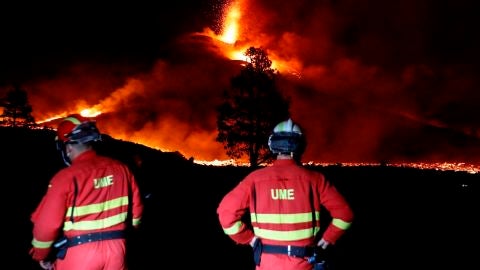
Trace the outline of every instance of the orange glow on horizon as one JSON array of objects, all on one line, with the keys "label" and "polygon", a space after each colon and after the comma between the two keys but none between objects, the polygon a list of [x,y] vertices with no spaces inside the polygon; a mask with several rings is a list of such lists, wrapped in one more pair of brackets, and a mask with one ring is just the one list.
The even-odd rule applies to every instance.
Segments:
[{"label": "orange glow on horizon", "polygon": [[92,108],[87,108],[80,111],[80,115],[84,116],[85,117],[94,117],[98,116],[103,112],[96,110],[98,109]]},{"label": "orange glow on horizon", "polygon": [[[309,134],[309,146],[304,157],[315,162],[355,162],[387,160],[468,161],[478,158],[478,148],[461,146],[450,142],[448,137],[460,130],[471,137],[480,138],[480,128],[461,124],[457,127],[441,118],[448,114],[436,113],[446,102],[447,96],[437,95],[431,97],[436,101],[427,106],[416,99],[417,95],[409,95],[414,90],[426,90],[437,86],[434,79],[444,75],[444,82],[455,82],[456,89],[469,89],[474,81],[453,71],[445,72],[420,63],[389,72],[375,62],[365,62],[362,58],[350,53],[352,48],[337,39],[347,25],[344,17],[337,18],[337,7],[329,4],[298,4],[288,1],[267,5],[261,1],[245,0],[232,0],[223,5],[220,25],[215,25],[215,30],[205,25],[202,31],[176,37],[156,55],[147,62],[124,61],[104,63],[95,59],[76,59],[47,76],[38,76],[27,84],[34,111],[33,115],[36,123],[49,128],[55,127],[59,119],[75,113],[94,118],[101,132],[116,139],[133,142],[165,152],[178,152],[197,163],[216,165],[240,164],[229,159],[222,144],[216,141],[216,106],[235,75],[248,60],[244,53],[249,47],[265,48],[274,69],[281,73],[280,88],[291,100],[291,115],[303,125]],[[441,89],[445,94],[455,84],[450,83]],[[397,130],[409,130],[408,134],[401,133],[401,138],[396,137]]]}]

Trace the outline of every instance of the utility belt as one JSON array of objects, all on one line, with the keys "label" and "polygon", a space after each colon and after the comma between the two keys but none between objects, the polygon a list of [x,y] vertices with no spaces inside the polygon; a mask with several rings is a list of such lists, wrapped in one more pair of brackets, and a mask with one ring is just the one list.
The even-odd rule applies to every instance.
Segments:
[{"label": "utility belt", "polygon": [[311,257],[315,255],[315,248],[312,246],[303,246],[281,245],[275,245],[263,244],[259,238],[257,238],[253,245],[254,260],[256,265],[260,265],[261,254],[264,253],[280,254],[284,254],[289,256],[303,258],[307,257]]},{"label": "utility belt", "polygon": [[314,266],[313,269],[316,270],[325,270],[328,268],[324,258],[320,253],[321,253],[320,247],[309,246],[275,245],[263,244],[260,239],[257,239],[253,245],[253,249],[254,261],[257,266],[260,265],[261,255],[263,253],[279,254],[283,254],[294,257],[302,258],[306,258],[307,261]]},{"label": "utility belt", "polygon": [[279,245],[273,245],[263,244],[262,248],[262,252],[268,253],[279,254],[285,254],[289,256],[298,257],[309,257],[313,256],[315,251],[314,247],[308,246],[295,246],[289,245],[285,246]]},{"label": "utility belt", "polygon": [[125,238],[125,232],[122,230],[117,230],[113,231],[107,231],[90,233],[79,235],[69,238],[64,236],[55,242],[53,246],[56,250],[56,258],[62,259],[65,257],[67,249],[74,246],[82,244],[94,242],[98,241],[116,239],[120,239]]}]

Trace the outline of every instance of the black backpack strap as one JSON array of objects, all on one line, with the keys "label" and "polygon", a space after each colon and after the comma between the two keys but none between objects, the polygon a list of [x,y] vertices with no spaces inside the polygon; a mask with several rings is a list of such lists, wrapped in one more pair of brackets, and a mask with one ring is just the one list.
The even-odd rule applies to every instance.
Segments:
[{"label": "black backpack strap", "polygon": [[76,200],[78,193],[78,186],[75,176],[73,180],[74,182],[74,194],[72,206],[72,209],[70,217],[70,220],[73,224],[74,222],[74,209],[76,204]]}]

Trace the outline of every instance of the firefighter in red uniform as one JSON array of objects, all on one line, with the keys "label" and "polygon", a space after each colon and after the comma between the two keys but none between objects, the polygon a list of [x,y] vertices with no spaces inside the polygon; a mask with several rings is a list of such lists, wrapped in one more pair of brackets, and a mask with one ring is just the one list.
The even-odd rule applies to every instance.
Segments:
[{"label": "firefighter in red uniform", "polygon": [[[217,212],[221,226],[226,234],[238,244],[250,244],[254,250],[254,258],[257,270],[273,269],[278,270],[300,270],[321,269],[323,262],[315,260],[315,254],[317,250],[326,249],[328,245],[334,244],[349,227],[353,219],[353,213],[347,201],[331,183],[325,179],[324,174],[301,167],[298,163],[305,146],[304,137],[299,126],[289,119],[276,125],[268,140],[269,149],[278,156],[271,166],[261,168],[249,174],[232,190],[224,197],[217,208]],[[320,212],[321,206],[326,208],[331,217],[331,221],[327,228],[320,235]],[[250,214],[251,227],[244,223],[242,217],[248,210]]]},{"label": "firefighter in red uniform", "polygon": [[[50,181],[48,190],[31,216],[33,224],[33,238],[30,253],[33,259],[39,262],[42,269],[69,270],[120,270],[127,269],[126,256],[125,230],[130,227],[137,228],[140,222],[143,210],[143,205],[138,187],[133,175],[127,166],[114,159],[98,155],[93,148],[93,143],[102,139],[94,121],[77,115],[70,115],[62,120],[57,129],[56,143],[65,162],[69,166],[56,173]],[[61,246],[60,250],[55,259],[50,259],[54,243]],[[56,241],[63,236],[63,241]]]}]

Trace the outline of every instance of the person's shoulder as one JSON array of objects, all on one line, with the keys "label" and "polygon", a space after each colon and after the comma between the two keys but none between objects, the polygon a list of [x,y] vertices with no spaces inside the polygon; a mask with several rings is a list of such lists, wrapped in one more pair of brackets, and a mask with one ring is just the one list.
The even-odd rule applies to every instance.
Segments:
[{"label": "person's shoulder", "polygon": [[72,165],[64,167],[63,167],[57,171],[54,175],[54,177],[60,177],[71,174],[72,171],[74,171],[76,166]]},{"label": "person's shoulder", "polygon": [[273,167],[270,163],[269,165],[261,166],[262,167],[257,167],[251,170],[248,174],[249,175],[256,175],[265,173],[271,170]]},{"label": "person's shoulder", "polygon": [[126,162],[122,161],[119,159],[113,157],[107,156],[102,156],[103,159],[112,166],[115,166],[120,167],[126,170],[131,171],[130,165],[129,167]]},{"label": "person's shoulder", "polygon": [[71,181],[73,173],[72,175],[72,173],[74,169],[70,166],[61,169],[53,175],[53,176],[50,181],[50,184],[57,184],[62,183],[66,181]]},{"label": "person's shoulder", "polygon": [[103,154],[98,154],[97,152],[96,157],[98,159],[107,162],[115,163],[117,164],[124,165],[125,163],[119,159],[115,157]]},{"label": "person's shoulder", "polygon": [[325,176],[323,172],[316,168],[307,167],[303,166],[300,166],[304,172],[313,178],[317,179],[321,179],[324,180],[325,178]]}]

